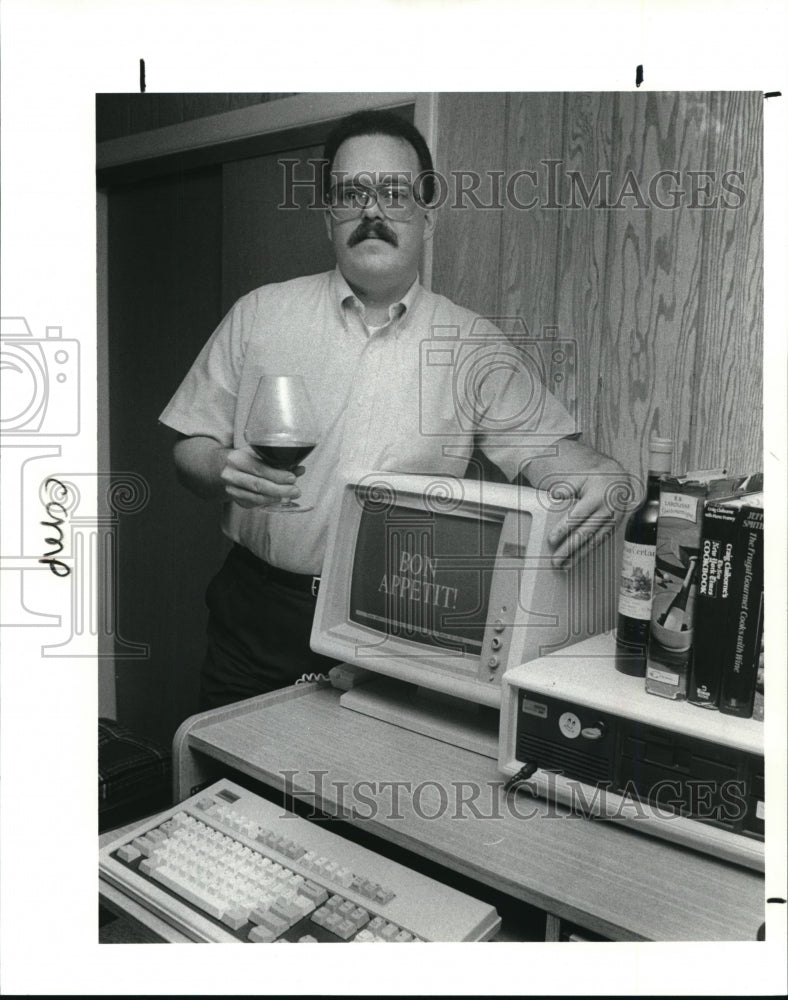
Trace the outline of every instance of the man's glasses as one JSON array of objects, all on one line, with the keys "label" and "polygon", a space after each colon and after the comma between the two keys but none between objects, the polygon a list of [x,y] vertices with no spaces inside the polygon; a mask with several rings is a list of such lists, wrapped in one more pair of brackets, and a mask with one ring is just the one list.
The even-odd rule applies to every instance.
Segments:
[{"label": "man's glasses", "polygon": [[330,190],[328,198],[328,208],[331,215],[335,220],[340,222],[358,218],[367,208],[376,203],[387,218],[393,221],[406,221],[413,217],[417,209],[418,205],[411,188],[400,184],[384,183],[376,185],[357,184],[337,185]]}]

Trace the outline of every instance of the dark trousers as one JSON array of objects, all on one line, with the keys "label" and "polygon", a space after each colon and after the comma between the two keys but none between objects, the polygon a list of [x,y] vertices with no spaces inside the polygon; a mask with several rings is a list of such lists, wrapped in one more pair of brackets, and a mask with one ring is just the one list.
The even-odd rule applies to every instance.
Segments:
[{"label": "dark trousers", "polygon": [[209,584],[206,595],[209,617],[207,631],[207,648],[201,675],[200,710],[204,711],[290,685],[304,674],[326,672],[337,661],[310,651],[309,642],[316,600],[309,590],[310,577],[289,577],[272,569],[241,546],[235,545],[218,573]]}]

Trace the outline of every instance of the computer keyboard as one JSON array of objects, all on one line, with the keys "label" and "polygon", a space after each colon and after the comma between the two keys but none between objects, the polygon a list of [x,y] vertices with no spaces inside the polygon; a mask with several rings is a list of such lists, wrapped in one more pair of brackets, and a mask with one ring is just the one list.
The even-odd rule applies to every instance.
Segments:
[{"label": "computer keyboard", "polygon": [[501,923],[494,908],[398,863],[389,860],[334,833],[319,822],[308,822],[225,778],[169,810],[137,825],[100,851],[100,877],[194,941],[269,943],[408,942],[489,940]]}]

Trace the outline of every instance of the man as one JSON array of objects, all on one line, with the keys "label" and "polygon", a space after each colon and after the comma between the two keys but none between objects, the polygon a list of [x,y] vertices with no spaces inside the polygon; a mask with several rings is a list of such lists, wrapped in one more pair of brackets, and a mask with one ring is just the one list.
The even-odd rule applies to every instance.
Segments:
[{"label": "man", "polygon": [[[500,332],[480,318],[419,286],[418,266],[424,242],[432,237],[436,213],[429,208],[431,159],[425,140],[413,126],[390,112],[363,112],[339,123],[325,144],[326,230],[336,254],[337,270],[260,288],[239,300],[213,335],[160,419],[180,433],[173,455],[180,480],[198,496],[224,501],[223,530],[236,544],[208,591],[208,649],[202,675],[202,708],[213,707],[292,683],[304,673],[324,669],[328,662],[309,650],[315,579],[320,574],[328,527],[342,486],[351,470],[463,474],[475,443],[513,480],[523,471],[534,486],[555,475],[576,497],[570,515],[551,539],[557,564],[569,558],[583,536],[614,519],[605,502],[610,481],[622,475],[619,465],[568,436],[576,429],[563,407],[540,386],[536,392],[506,350]],[[302,374],[324,431],[305,465],[292,473],[267,467],[244,441],[243,428],[260,375]],[[269,504],[302,495],[315,509],[302,514],[265,513]],[[453,358],[447,365],[424,365],[423,344],[440,337],[438,356]],[[457,398],[457,371],[466,361],[474,371],[465,398]]]}]

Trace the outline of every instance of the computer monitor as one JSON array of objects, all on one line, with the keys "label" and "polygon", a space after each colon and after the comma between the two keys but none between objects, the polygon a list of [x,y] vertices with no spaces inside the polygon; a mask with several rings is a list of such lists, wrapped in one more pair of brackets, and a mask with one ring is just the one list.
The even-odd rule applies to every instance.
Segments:
[{"label": "computer monitor", "polygon": [[[501,678],[506,670],[610,627],[614,559],[611,543],[596,546],[588,557],[565,568],[554,568],[547,539],[552,526],[566,514],[565,502],[528,487],[466,480],[447,475],[433,476],[374,473],[355,478],[345,486],[328,543],[311,638],[312,649],[391,680],[374,686],[365,684],[342,697],[344,705],[435,736],[497,756],[497,710],[500,706]],[[479,706],[475,719],[461,710]],[[430,691],[444,696],[444,702],[426,696]]]}]

